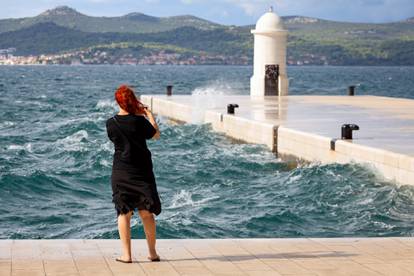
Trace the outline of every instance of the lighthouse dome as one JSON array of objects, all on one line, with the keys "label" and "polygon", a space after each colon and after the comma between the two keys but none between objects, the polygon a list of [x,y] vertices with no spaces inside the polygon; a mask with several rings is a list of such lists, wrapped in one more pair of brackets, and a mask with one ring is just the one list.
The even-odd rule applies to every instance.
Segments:
[{"label": "lighthouse dome", "polygon": [[275,13],[274,13],[272,8],[262,16],[258,21],[256,25],[256,31],[284,31],[285,29],[282,21],[280,17]]}]

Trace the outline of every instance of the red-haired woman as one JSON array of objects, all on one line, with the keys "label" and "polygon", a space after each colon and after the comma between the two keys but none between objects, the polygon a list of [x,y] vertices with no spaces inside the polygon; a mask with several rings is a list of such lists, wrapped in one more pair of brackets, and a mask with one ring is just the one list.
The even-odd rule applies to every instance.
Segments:
[{"label": "red-haired woman", "polygon": [[112,184],[112,202],[114,203],[117,214],[119,235],[122,243],[123,251],[123,255],[115,259],[120,262],[127,263],[132,263],[131,248],[131,243],[130,220],[136,208],[143,223],[149,251],[148,259],[152,261],[161,261],[155,249],[156,239],[156,227],[154,215],[159,215],[161,211],[161,204],[153,172],[151,153],[147,148],[146,139],[159,139],[160,135],[160,131],[152,113],[137,99],[132,89],[127,86],[123,85],[115,91],[115,98],[120,108],[120,110],[118,114],[107,120],[106,125],[108,137],[114,144],[115,149],[113,163],[111,180]]}]

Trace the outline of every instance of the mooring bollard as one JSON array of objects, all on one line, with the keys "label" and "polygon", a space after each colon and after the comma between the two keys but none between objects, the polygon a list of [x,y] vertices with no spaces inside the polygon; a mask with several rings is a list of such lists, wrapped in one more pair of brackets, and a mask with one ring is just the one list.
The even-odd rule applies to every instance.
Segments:
[{"label": "mooring bollard", "polygon": [[355,90],[356,86],[349,86],[348,89],[348,95],[350,96],[354,96],[355,94]]},{"label": "mooring bollard", "polygon": [[352,124],[345,124],[343,125],[342,126],[342,139],[345,140],[352,140],[353,138],[353,131],[358,130],[360,129],[358,125]]},{"label": "mooring bollard", "polygon": [[166,89],[167,93],[166,91],[167,95],[168,96],[172,96],[172,92],[173,86],[171,85],[169,85],[166,87],[167,91]]},{"label": "mooring bollard", "polygon": [[235,108],[236,108],[240,107],[236,104],[228,104],[227,109],[227,113],[230,114],[235,114]]}]

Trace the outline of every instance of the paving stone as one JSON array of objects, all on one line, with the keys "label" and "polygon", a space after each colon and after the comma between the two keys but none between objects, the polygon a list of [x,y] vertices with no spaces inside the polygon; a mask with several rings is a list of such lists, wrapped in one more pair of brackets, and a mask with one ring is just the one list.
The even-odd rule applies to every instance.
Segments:
[{"label": "paving stone", "polygon": [[[0,240],[0,248],[7,248],[11,243],[13,254],[6,258],[0,259],[0,276],[23,275],[80,276],[129,275],[133,276],[150,275],[168,276],[173,275],[257,275],[261,276],[274,275],[300,275],[304,276],[345,275],[349,276],[394,275],[402,276],[409,275],[414,275],[414,239],[410,238],[353,238],[345,239],[218,239],[159,240],[159,252],[162,262],[154,262],[147,260],[146,240],[134,240],[133,244],[143,250],[135,251],[132,264],[124,264],[114,261],[120,250],[118,240],[61,240],[17,241],[13,242]],[[32,252],[38,252],[39,248],[48,252],[34,257]],[[69,251],[62,255],[62,249]]]}]

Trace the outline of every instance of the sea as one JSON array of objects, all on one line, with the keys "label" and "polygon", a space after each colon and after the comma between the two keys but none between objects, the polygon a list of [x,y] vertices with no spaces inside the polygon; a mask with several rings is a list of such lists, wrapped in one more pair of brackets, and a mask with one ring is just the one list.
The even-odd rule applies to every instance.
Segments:
[{"label": "sea", "polygon": [[[166,85],[174,85],[173,94],[220,95],[248,95],[251,66],[0,66],[0,239],[105,239],[118,238],[115,209],[113,205],[110,181],[113,147],[107,136],[105,125],[106,120],[118,112],[113,92],[121,84],[132,85],[138,94],[165,94]],[[294,166],[279,159],[264,146],[238,142],[212,131],[208,124],[178,124],[169,122],[166,118],[158,117],[162,135],[160,140],[147,143],[152,152],[157,185],[162,204],[162,213],[156,217],[158,238],[222,238],[355,237],[414,236],[414,186],[403,186],[385,180],[370,168],[355,163],[322,165],[313,163]],[[357,95],[375,95],[406,98],[414,98],[414,67],[289,67],[290,95],[346,95],[348,86],[355,85]],[[145,238],[142,223],[136,214],[132,221],[132,238]]]}]

